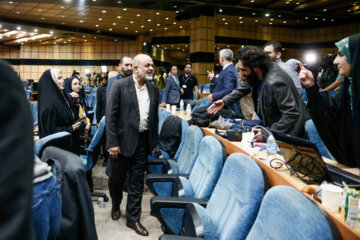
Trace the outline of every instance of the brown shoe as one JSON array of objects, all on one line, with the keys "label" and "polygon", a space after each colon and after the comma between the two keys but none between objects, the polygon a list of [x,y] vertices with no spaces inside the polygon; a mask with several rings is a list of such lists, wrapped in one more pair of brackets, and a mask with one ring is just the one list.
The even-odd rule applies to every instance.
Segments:
[{"label": "brown shoe", "polygon": [[148,236],[149,234],[145,227],[139,222],[128,222],[127,220],[126,225],[127,227],[131,228],[138,234],[144,236]]},{"label": "brown shoe", "polygon": [[120,209],[114,210],[116,209],[112,208],[111,213],[111,218],[114,220],[118,220],[120,218],[121,214],[121,213]]}]

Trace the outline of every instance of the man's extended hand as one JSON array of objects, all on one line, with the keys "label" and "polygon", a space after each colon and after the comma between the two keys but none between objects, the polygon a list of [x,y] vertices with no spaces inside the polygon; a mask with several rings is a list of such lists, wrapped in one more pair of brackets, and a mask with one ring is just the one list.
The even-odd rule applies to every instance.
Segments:
[{"label": "man's extended hand", "polygon": [[223,100],[219,100],[215,102],[211,105],[210,106],[207,110],[209,114],[215,114],[220,110],[223,108],[224,108],[225,104],[224,104]]},{"label": "man's extended hand", "polygon": [[108,149],[108,151],[110,155],[111,158],[115,159],[117,158],[119,153],[120,153],[120,147],[118,146],[114,146],[116,147],[112,147]]},{"label": "man's extended hand", "polygon": [[213,71],[209,72],[211,71],[207,71],[208,77],[210,81],[214,76],[214,72]]},{"label": "man's extended hand", "polygon": [[314,77],[311,71],[305,68],[301,62],[299,61],[298,63],[300,67],[301,70],[299,74],[299,79],[303,85],[307,88],[311,87],[315,84],[314,81]]}]

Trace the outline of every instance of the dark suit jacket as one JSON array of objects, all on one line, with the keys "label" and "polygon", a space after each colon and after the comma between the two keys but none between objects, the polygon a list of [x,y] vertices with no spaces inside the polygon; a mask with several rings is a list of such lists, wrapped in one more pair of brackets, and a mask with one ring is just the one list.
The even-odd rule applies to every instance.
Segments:
[{"label": "dark suit jacket", "polygon": [[119,79],[121,79],[124,77],[119,73],[116,77],[110,78],[107,83],[106,94],[106,99],[110,98],[109,97],[110,90],[112,85],[114,82],[115,81]]},{"label": "dark suit jacket", "polygon": [[[120,147],[120,154],[126,157],[132,156],[135,152],[138,140],[140,116],[138,102],[134,83],[133,76],[130,76],[119,81],[115,81],[110,91],[109,98],[107,102],[106,113],[106,147],[107,149],[111,147],[118,146]],[[158,128],[158,101],[159,92],[157,87],[151,82],[146,83],[150,100],[150,105],[148,126],[149,134],[149,152],[157,146]]]},{"label": "dark suit jacket", "polygon": [[[239,84],[238,85],[239,74],[233,64],[231,64],[224,69],[226,70],[221,70],[221,71],[218,77],[214,77],[210,80],[214,83],[214,87],[212,93],[213,100],[216,101],[231,93],[233,90],[237,88]],[[237,102],[228,107],[235,112],[238,112]]]},{"label": "dark suit jacket", "polygon": [[165,88],[162,99],[162,103],[171,104],[171,105],[175,105],[179,104],[180,100],[180,86],[177,85],[173,76],[169,74],[169,75],[166,80],[165,84]]},{"label": "dark suit jacket", "polygon": [[[282,133],[300,137],[304,137],[304,131],[305,121],[310,118],[307,112],[304,104],[293,82],[287,73],[286,73],[275,64],[272,62],[270,67],[262,82],[262,87],[259,98],[259,110],[258,112],[264,123],[264,125],[272,130]],[[240,98],[252,92],[255,107],[257,104],[256,100],[257,98],[257,86],[252,88],[249,86],[241,86],[233,91],[231,94],[223,98],[223,100],[226,105],[231,104]]]}]

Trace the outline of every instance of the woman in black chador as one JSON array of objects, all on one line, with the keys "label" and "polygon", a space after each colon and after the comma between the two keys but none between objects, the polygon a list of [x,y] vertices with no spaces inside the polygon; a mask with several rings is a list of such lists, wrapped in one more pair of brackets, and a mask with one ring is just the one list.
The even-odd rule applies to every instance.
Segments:
[{"label": "woman in black chador", "polygon": [[64,81],[62,77],[61,70],[57,69],[49,69],[44,72],[40,78],[38,88],[38,121],[40,138],[59,132],[64,131],[68,132],[72,134],[72,152],[79,155],[79,133],[78,129],[81,123],[82,122],[74,123],[79,118],[76,109],[68,93],[64,89]]}]

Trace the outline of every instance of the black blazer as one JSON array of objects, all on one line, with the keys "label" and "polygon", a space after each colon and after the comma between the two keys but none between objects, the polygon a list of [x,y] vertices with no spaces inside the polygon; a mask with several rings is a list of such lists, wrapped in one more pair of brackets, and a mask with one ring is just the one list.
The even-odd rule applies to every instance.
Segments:
[{"label": "black blazer", "polygon": [[[118,146],[120,147],[120,154],[123,156],[128,157],[132,156],[135,152],[138,140],[140,116],[138,102],[134,83],[133,76],[128,77],[114,82],[111,88],[108,101],[107,100],[106,115],[106,148]],[[149,139],[148,150],[150,154],[152,149],[156,147],[158,134],[158,106],[159,90],[153,83],[148,82],[146,83],[150,100],[149,121],[148,120]]]}]

